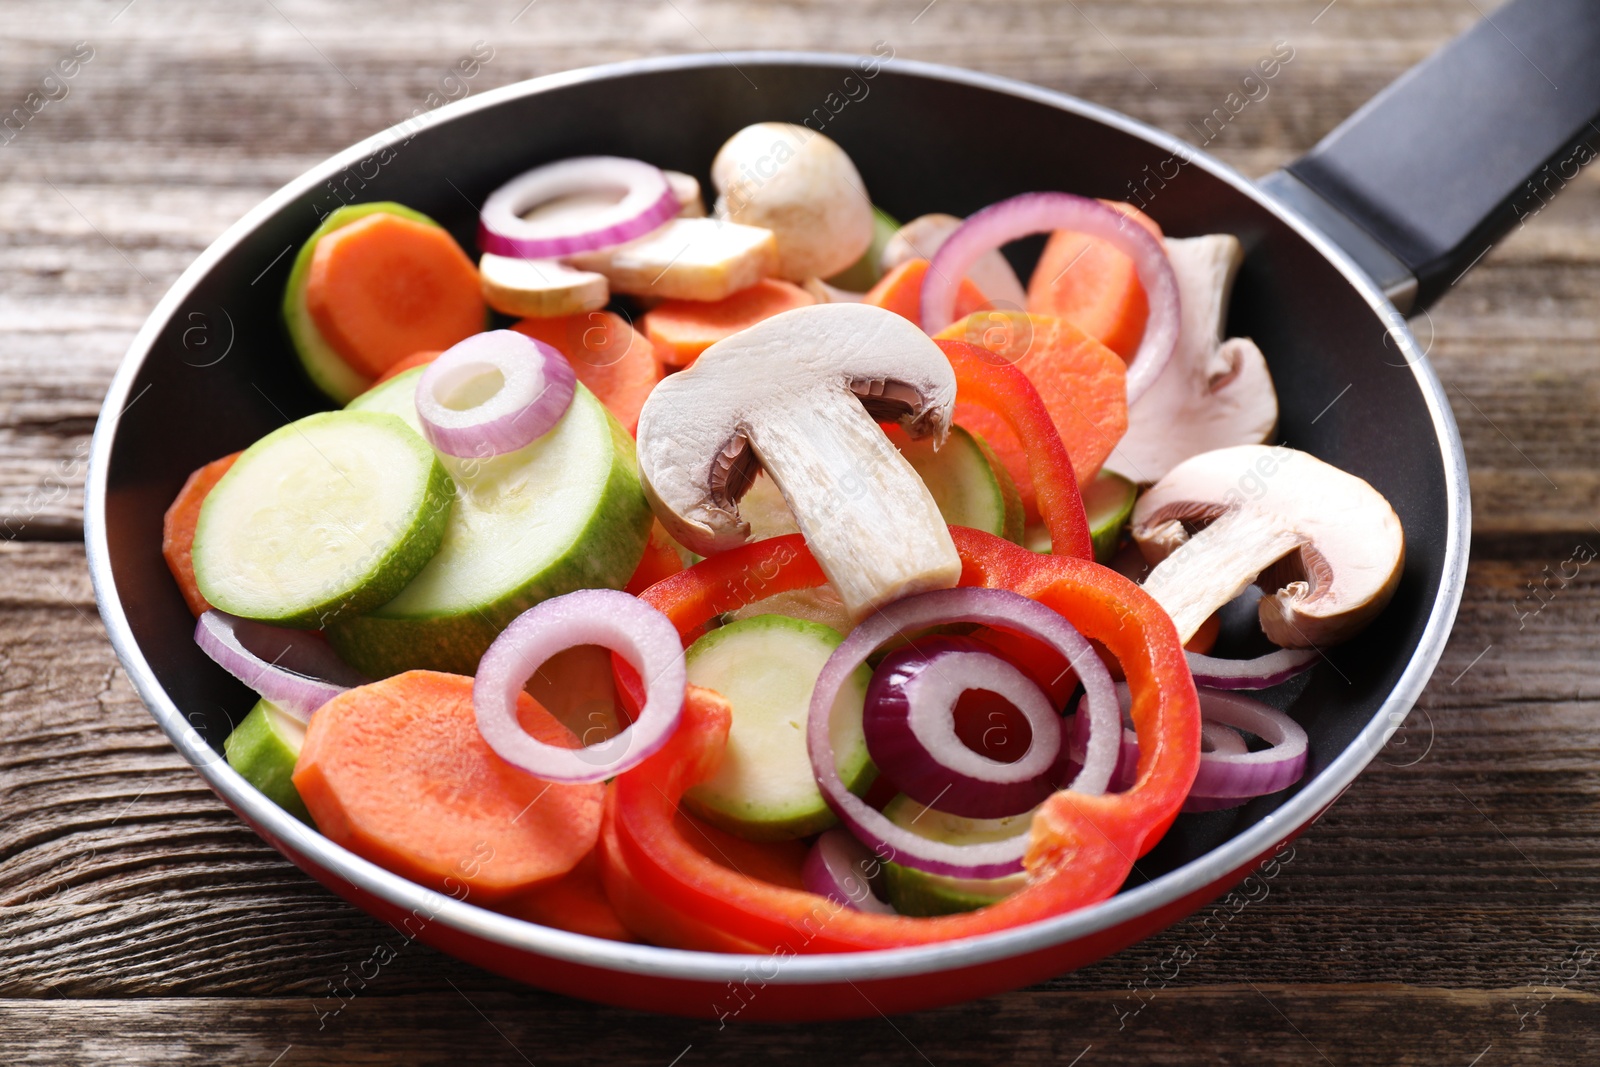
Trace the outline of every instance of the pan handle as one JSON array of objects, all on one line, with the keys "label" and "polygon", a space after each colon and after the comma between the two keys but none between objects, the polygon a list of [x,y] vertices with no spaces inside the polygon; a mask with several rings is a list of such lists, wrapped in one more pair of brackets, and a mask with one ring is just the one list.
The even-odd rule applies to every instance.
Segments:
[{"label": "pan handle", "polygon": [[1595,0],[1511,0],[1396,81],[1335,129],[1303,157],[1262,180],[1261,186],[1317,225],[1367,270],[1402,311],[1420,311],[1449,289],[1503,234],[1534,216],[1596,156],[1600,138],[1600,3]]}]

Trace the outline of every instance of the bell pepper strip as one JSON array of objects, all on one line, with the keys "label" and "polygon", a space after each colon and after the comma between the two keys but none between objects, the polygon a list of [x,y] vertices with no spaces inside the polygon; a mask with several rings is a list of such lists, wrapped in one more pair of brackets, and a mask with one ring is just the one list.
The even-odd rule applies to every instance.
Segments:
[{"label": "bell pepper strip", "polygon": [[682,560],[672,545],[669,536],[659,522],[653,522],[641,561],[625,587],[625,591],[635,595],[651,585],[684,569]]},{"label": "bell pepper strip", "polygon": [[[1133,695],[1131,714],[1141,745],[1136,781],[1125,793],[1090,796],[1060,790],[1036,813],[1024,865],[1031,878],[1023,889],[979,911],[929,918],[877,915],[844,908],[818,895],[757,881],[712,861],[685,838],[677,822],[678,802],[686,789],[714,773],[725,746],[732,713],[722,700],[691,687],[678,731],[660,752],[616,779],[603,840],[609,890],[650,899],[653,922],[646,930],[612,897],[624,922],[657,943],[703,947],[707,922],[724,936],[772,953],[855,951],[915,945],[969,937],[1042,920],[1109,898],[1122,886],[1136,859],[1152,847],[1176,817],[1199,766],[1200,703],[1174,628],[1166,613],[1134,583],[1088,559],[1037,554],[979,530],[950,528],[963,562],[961,584],[1013,589],[1057,610],[1087,636],[1101,641],[1122,664]],[[763,574],[762,595],[824,580],[802,541],[792,534],[735,548],[649,588],[640,597],[666,613],[682,633],[692,633],[726,605],[730,575]]]},{"label": "bell pepper strip", "polygon": [[1000,417],[1026,447],[1028,470],[1033,480],[1040,514],[1050,533],[1053,553],[1088,560],[1094,559],[1090,530],[1072,461],[1045,403],[1028,377],[1015,365],[977,345],[964,341],[935,339],[956,373],[958,400],[980,405]]}]

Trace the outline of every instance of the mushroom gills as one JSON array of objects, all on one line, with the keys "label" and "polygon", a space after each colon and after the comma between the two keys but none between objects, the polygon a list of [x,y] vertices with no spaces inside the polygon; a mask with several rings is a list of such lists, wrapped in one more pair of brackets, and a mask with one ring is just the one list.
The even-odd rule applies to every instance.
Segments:
[{"label": "mushroom gills", "polygon": [[1265,636],[1282,647],[1318,648],[1348,639],[1374,618],[1394,595],[1404,562],[1404,535],[1399,519],[1385,498],[1364,480],[1294,449],[1248,444],[1206,452],[1180,463],[1145,493],[1135,507],[1131,532],[1145,558],[1155,564],[1143,586],[1172,617],[1181,641],[1187,642],[1212,613],[1239,595],[1252,581],[1265,591],[1257,611]]}]

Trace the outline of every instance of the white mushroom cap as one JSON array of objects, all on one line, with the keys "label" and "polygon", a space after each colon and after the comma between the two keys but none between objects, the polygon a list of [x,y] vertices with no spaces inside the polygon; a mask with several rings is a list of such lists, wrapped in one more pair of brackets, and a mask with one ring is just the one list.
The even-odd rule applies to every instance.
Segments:
[{"label": "white mushroom cap", "polygon": [[1135,482],[1152,483],[1189,457],[1219,448],[1262,442],[1271,436],[1278,418],[1277,399],[1265,358],[1252,340],[1241,338],[1222,340],[1233,281],[1243,257],[1239,239],[1227,234],[1164,241],[1178,283],[1181,311],[1180,337],[1170,363],[1129,411],[1128,429],[1106,462],[1104,467]]},{"label": "white mushroom cap", "polygon": [[863,303],[817,304],[781,313],[708,347],[690,368],[665,378],[652,392],[640,412],[637,440],[641,479],[656,515],[676,541],[705,556],[742,544],[750,533],[737,508],[759,465],[776,483],[821,567],[854,617],[907,593],[955,585],[961,566],[946,526],[925,484],[879,428],[878,421],[899,421],[912,436],[942,440],[950,424],[956,389],[953,372],[939,347],[917,327],[895,313]]},{"label": "white mushroom cap", "polygon": [[768,122],[745,127],[723,144],[712,164],[711,177],[719,195],[714,211],[718,218],[771,230],[777,239],[780,277],[798,283],[810,277],[828,278],[851,266],[871,245],[874,229],[871,203],[858,170],[843,149],[827,136],[793,124]]},{"label": "white mushroom cap", "polygon": [[1319,647],[1348,639],[1381,611],[1396,590],[1404,559],[1404,534],[1393,508],[1369,483],[1305,453],[1282,447],[1248,445],[1210,451],[1179,464],[1140,498],[1132,518],[1131,534],[1148,560],[1156,564],[1143,586],[1172,616],[1182,639],[1186,641],[1210,614],[1255,582],[1266,592],[1258,611],[1268,638],[1283,647]]}]

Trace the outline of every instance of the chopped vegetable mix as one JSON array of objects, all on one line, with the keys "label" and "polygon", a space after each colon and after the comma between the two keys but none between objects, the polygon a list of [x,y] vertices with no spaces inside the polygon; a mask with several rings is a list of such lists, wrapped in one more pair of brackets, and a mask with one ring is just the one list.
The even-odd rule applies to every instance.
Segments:
[{"label": "chopped vegetable mix", "polygon": [[[584,936],[725,953],[857,952],[979,936],[1091,906],[1113,895],[1181,812],[1237,807],[1293,789],[1309,762],[1305,731],[1288,714],[1248,695],[1313,668],[1316,648],[1349,638],[1379,614],[1399,584],[1405,541],[1395,512],[1368,483],[1292,449],[1264,445],[1278,414],[1265,359],[1247,338],[1224,338],[1228,294],[1243,248],[1231,234],[1171,241],[1139,210],[1054,191],[1023,193],[961,218],[931,210],[902,227],[871,203],[865,179],[838,143],[802,127],[766,122],[735,133],[709,164],[711,184],[637,160],[597,155],[556,161],[514,177],[485,201],[472,251],[427,216],[390,202],[344,206],[306,238],[283,301],[290,343],[308,377],[344,410],[312,414],[194,472],[166,512],[162,547],[207,655],[261,696],[225,743],[228,764],[272,802],[367,861],[469,903]],[[1259,584],[1259,633],[1276,651],[1241,660],[1220,609]],[[1001,246],[1039,232],[1050,234],[1026,287]],[[488,309],[519,321],[491,329]]]}]

